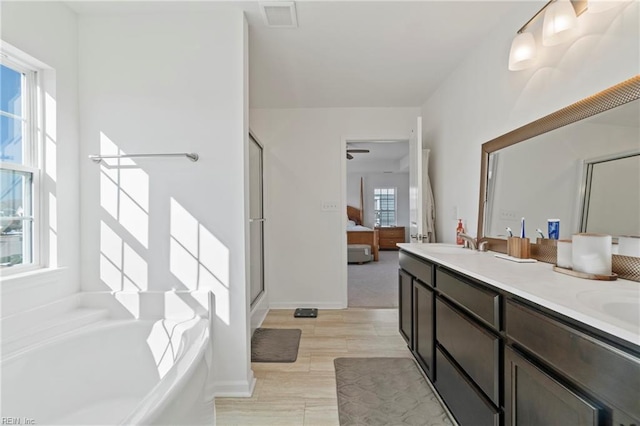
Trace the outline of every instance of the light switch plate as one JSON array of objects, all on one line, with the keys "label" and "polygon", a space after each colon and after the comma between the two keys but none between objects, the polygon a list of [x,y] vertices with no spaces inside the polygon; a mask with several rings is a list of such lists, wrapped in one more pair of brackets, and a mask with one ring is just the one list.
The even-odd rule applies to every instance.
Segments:
[{"label": "light switch plate", "polygon": [[338,211],[338,203],[334,201],[323,201],[322,204],[321,210],[329,212],[330,211]]}]

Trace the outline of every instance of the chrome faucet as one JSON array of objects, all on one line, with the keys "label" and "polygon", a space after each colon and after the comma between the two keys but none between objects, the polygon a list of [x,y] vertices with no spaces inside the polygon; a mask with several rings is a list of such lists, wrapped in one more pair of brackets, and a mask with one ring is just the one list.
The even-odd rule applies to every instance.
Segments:
[{"label": "chrome faucet", "polygon": [[485,241],[478,241],[469,235],[465,233],[461,233],[457,235],[464,240],[464,246],[474,250],[485,252],[488,250],[488,241],[484,240]]},{"label": "chrome faucet", "polygon": [[477,249],[477,246],[475,238],[474,238],[469,235],[465,233],[462,232],[456,235],[465,241],[465,247],[469,247],[470,249],[475,250]]}]

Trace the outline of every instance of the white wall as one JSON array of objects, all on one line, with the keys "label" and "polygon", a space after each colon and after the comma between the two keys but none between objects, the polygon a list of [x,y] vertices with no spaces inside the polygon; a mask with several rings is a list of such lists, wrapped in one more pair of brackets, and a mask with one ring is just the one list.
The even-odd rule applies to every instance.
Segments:
[{"label": "white wall", "polygon": [[405,226],[405,241],[408,241],[409,225],[409,173],[351,173],[347,169],[347,204],[353,206],[358,207],[360,202],[360,178],[363,177],[364,195],[364,226],[373,227],[375,223],[374,200],[373,192],[375,188],[397,188],[396,209],[396,217],[397,221],[396,226]]},{"label": "white wall", "polygon": [[2,316],[28,309],[74,293],[79,289],[79,175],[78,156],[79,146],[78,131],[77,46],[78,39],[76,15],[63,3],[35,2],[1,2],[0,39],[47,66],[42,74],[47,121],[45,125],[45,147],[42,179],[44,194],[42,210],[45,242],[50,255],[43,260],[51,270],[25,274],[21,277],[2,277]]},{"label": "white wall", "polygon": [[[247,25],[242,12],[233,7],[221,5],[215,12],[174,14],[145,14],[102,16],[82,16],[79,20],[79,50],[81,126],[82,260],[82,290],[126,290],[211,289],[216,295],[216,320],[214,330],[216,389],[219,395],[247,395],[254,383],[250,368],[247,278],[247,136]],[[195,163],[184,158],[123,160],[115,169],[97,165],[87,159],[87,154],[146,153],[166,153],[195,151],[201,158]],[[132,315],[144,306],[131,306]],[[203,303],[186,298],[185,304]]]},{"label": "white wall", "polygon": [[[432,149],[431,175],[437,211],[437,234],[440,241],[452,243],[455,238],[455,222],[451,213],[454,206],[458,206],[468,231],[475,236],[477,224],[481,144],[498,136],[638,74],[640,70],[638,12],[639,2],[631,2],[597,15],[584,14],[579,19],[581,35],[567,44],[544,48],[540,53],[538,66],[524,71],[510,72],[507,65],[510,45],[517,29],[537,11],[539,5],[523,2],[514,13],[472,50],[467,60],[454,70],[422,107],[424,145]],[[534,25],[534,36],[539,39],[540,29]]]},{"label": "white wall", "polygon": [[346,192],[342,182],[346,180],[345,140],[408,139],[419,112],[419,108],[323,108],[319,109],[251,109],[250,114],[251,129],[265,146],[265,246],[267,260],[265,270],[271,308],[306,306],[330,308],[346,307],[346,253],[342,253],[346,240],[345,226],[347,213],[341,208],[332,212],[322,212],[322,201],[334,202],[341,206],[346,204]]}]

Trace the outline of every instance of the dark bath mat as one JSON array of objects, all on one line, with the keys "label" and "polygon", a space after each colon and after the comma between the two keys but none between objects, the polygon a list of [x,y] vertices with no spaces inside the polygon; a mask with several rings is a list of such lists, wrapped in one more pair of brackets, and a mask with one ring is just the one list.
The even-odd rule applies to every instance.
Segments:
[{"label": "dark bath mat", "polygon": [[334,363],[336,374],[339,420],[341,426],[360,425],[421,425],[436,426],[453,424],[444,409],[420,372],[414,360],[407,358],[335,358]]},{"label": "dark bath mat", "polygon": [[259,328],[254,331],[251,341],[251,362],[296,362],[301,334],[301,329],[283,329]]}]

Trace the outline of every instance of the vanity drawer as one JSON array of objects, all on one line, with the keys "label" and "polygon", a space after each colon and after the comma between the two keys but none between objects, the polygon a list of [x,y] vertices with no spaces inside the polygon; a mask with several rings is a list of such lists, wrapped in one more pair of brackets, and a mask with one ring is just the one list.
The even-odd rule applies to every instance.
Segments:
[{"label": "vanity drawer", "polygon": [[484,399],[464,377],[438,346],[436,350],[436,355],[437,375],[435,385],[437,389],[452,413],[455,413],[456,420],[461,426],[470,425],[491,425],[498,426],[500,423],[500,416],[499,411]]},{"label": "vanity drawer", "polygon": [[595,339],[548,316],[509,299],[506,304],[506,315],[505,322],[507,335],[521,346],[525,348],[574,381],[592,392],[612,406],[635,418],[640,420],[640,359]]},{"label": "vanity drawer", "polygon": [[438,297],[436,301],[436,339],[495,404],[499,406],[500,350],[500,342],[498,337],[492,334],[473,322],[447,303]]},{"label": "vanity drawer", "polygon": [[500,329],[500,296],[495,292],[485,289],[479,287],[450,274],[439,267],[436,271],[436,287],[450,299],[460,305],[474,315],[496,329]]},{"label": "vanity drawer", "polygon": [[399,257],[399,263],[401,268],[422,282],[431,286],[433,286],[433,281],[432,277],[434,265],[418,259],[400,250]]}]

